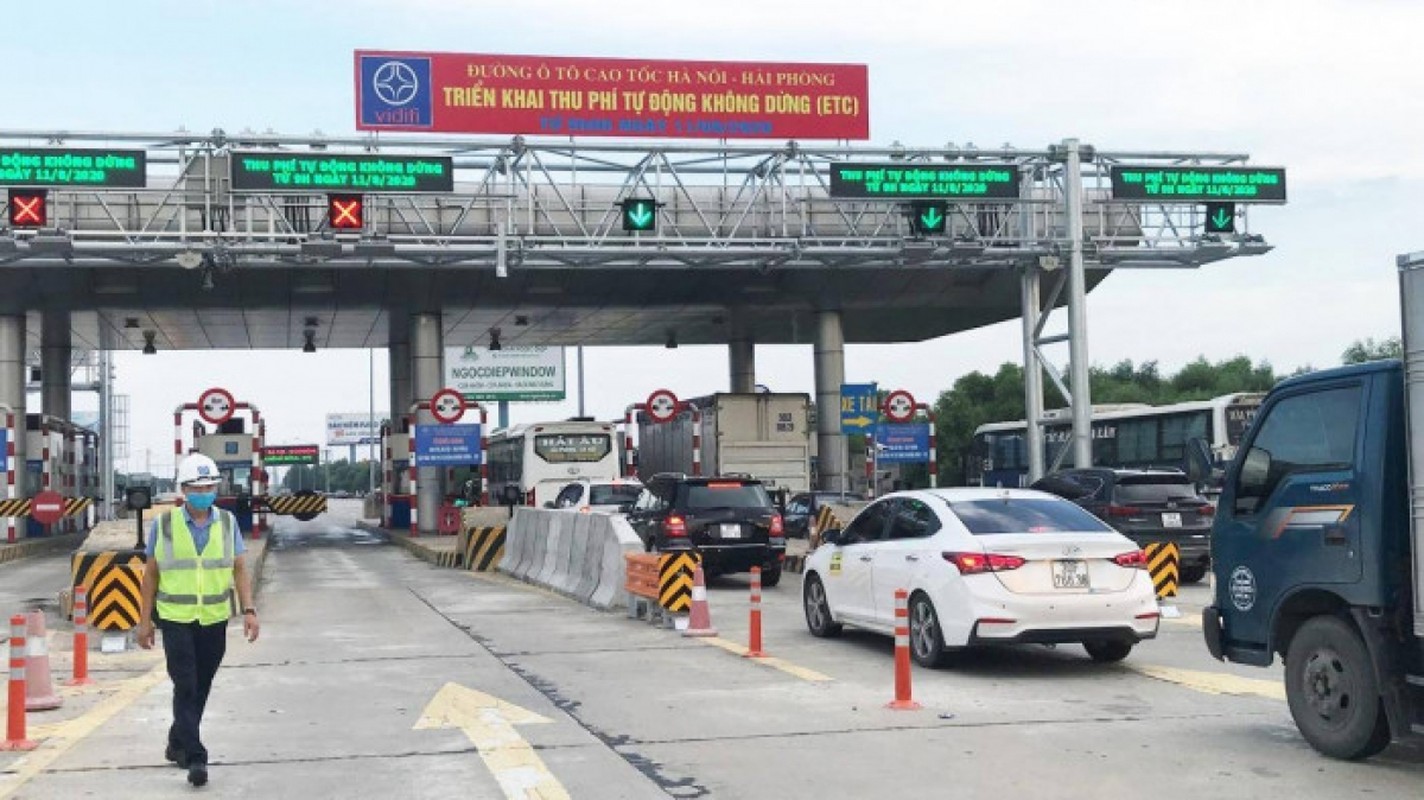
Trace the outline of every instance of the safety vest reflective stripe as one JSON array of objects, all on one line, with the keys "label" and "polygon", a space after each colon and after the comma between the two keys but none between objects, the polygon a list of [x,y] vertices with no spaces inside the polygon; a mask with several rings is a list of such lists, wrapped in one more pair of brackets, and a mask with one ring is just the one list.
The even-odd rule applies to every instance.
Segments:
[{"label": "safety vest reflective stripe", "polygon": [[[197,569],[200,563],[199,559],[165,559],[161,558],[157,560],[160,570]],[[204,564],[205,568],[208,565]]]},{"label": "safety vest reflective stripe", "polygon": [[234,591],[230,589],[224,593],[216,595],[171,594],[159,591],[156,596],[159,601],[172,603],[193,605],[198,604],[211,605],[225,603],[231,600]]}]

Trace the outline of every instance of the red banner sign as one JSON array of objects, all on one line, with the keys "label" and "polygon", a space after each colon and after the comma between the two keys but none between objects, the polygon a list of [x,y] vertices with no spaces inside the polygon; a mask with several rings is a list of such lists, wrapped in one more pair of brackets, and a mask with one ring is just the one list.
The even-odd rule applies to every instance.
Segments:
[{"label": "red banner sign", "polygon": [[355,52],[356,118],[357,129],[496,134],[736,139],[745,138],[860,140],[869,139],[868,74],[866,65],[687,61],[359,51]]}]

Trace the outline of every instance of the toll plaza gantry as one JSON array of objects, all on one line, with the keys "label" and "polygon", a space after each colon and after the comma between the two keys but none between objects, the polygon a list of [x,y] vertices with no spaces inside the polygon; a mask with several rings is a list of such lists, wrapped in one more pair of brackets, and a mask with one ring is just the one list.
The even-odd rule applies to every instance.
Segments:
[{"label": "toll plaza gantry", "polygon": [[[48,364],[78,342],[95,349],[303,348],[386,347],[391,360],[391,409],[405,409],[441,390],[443,346],[727,344],[732,392],[755,387],[755,344],[812,344],[817,404],[838,408],[845,343],[918,341],[1021,316],[1023,324],[1032,459],[1038,460],[1043,372],[1073,401],[1076,462],[1090,463],[1086,292],[1117,268],[1190,268],[1271,249],[1249,223],[1252,204],[1285,202],[1285,170],[1251,166],[1245,154],[1106,150],[1069,139],[1042,149],[707,143],[380,135],[299,137],[215,131],[205,135],[0,131],[0,186],[7,189],[0,253],[0,403],[24,411],[24,353],[36,337]],[[835,414],[819,414],[820,482],[839,489],[846,471],[845,440]],[[433,527],[442,490],[440,467],[419,467],[418,520]],[[67,387],[45,384],[44,413],[67,418]],[[1043,355],[1046,345],[1067,341],[1072,374],[1062,377]],[[1062,306],[1069,314],[1062,333],[1045,334],[1049,314]]]}]

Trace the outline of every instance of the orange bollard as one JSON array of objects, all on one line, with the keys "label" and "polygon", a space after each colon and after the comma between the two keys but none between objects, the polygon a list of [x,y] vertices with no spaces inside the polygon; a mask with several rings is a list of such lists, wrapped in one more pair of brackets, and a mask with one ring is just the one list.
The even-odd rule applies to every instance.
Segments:
[{"label": "orange bollard", "polygon": [[36,749],[37,743],[26,739],[26,623],[24,615],[13,615],[11,621],[8,696],[8,710],[5,741],[0,742],[0,751],[24,751]]},{"label": "orange bollard", "polygon": [[761,578],[761,567],[752,567],[751,574],[750,622],[749,649],[744,655],[750,658],[761,658],[767,655],[762,649]]},{"label": "orange bollard", "polygon": [[682,633],[684,637],[712,637],[717,636],[717,630],[712,627],[710,616],[710,608],[706,598],[706,591],[704,573],[699,563],[694,570],[694,583],[692,591],[692,606],[688,626]]},{"label": "orange bollard", "polygon": [[54,689],[49,662],[48,643],[45,630],[44,613],[37,609],[29,613],[28,618],[26,672],[26,696],[25,707],[27,711],[53,710],[59,708],[63,702]]},{"label": "orange bollard", "polygon": [[82,585],[75,587],[74,610],[73,659],[72,679],[65,684],[69,686],[78,686],[89,685],[94,682],[88,677],[87,657],[88,653],[87,635],[88,631],[87,616],[87,589]]},{"label": "orange bollard", "polygon": [[913,701],[911,685],[911,660],[909,646],[909,635],[908,591],[901,589],[896,589],[895,597],[895,700],[887,704],[887,708],[898,710],[913,710],[920,709],[921,705]]}]

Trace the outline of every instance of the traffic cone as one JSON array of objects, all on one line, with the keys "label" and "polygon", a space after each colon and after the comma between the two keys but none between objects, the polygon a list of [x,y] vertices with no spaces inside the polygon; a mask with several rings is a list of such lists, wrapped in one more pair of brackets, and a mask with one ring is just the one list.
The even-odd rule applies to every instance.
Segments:
[{"label": "traffic cone", "polygon": [[688,626],[683,632],[684,637],[707,637],[718,636],[718,631],[712,627],[710,617],[710,610],[706,597],[706,590],[703,571],[699,563],[694,569],[694,582],[692,592],[692,604]]},{"label": "traffic cone", "polygon": [[25,616],[17,614],[10,618],[9,667],[9,678],[7,688],[7,715],[5,740],[0,741],[0,752],[34,750],[39,744],[26,738],[25,679],[26,643]]},{"label": "traffic cone", "polygon": [[25,707],[27,711],[36,711],[58,709],[62,704],[62,699],[56,694],[51,674],[44,614],[39,609],[29,612],[27,623],[26,694]]}]

